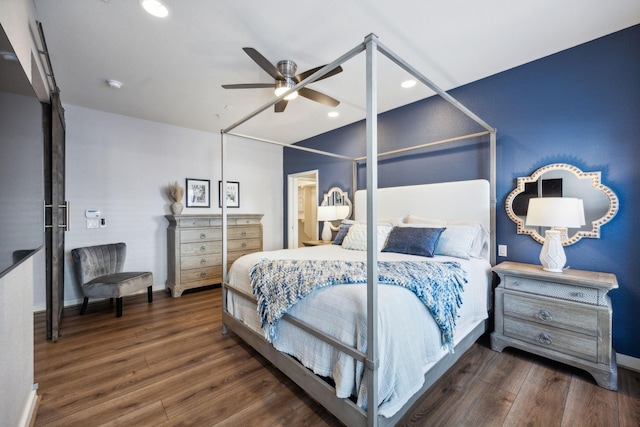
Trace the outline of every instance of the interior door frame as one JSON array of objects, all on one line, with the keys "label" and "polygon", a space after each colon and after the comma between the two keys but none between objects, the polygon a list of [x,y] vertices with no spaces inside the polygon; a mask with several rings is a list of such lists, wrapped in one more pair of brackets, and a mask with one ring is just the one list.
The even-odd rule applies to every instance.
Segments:
[{"label": "interior door frame", "polygon": [[[319,184],[319,170],[314,170],[290,174],[289,174],[287,179],[288,185],[288,199],[287,204],[288,208],[287,235],[287,249],[298,248],[298,200],[299,196],[298,192],[298,188],[300,181],[315,181],[316,190]],[[316,240],[317,238],[317,229],[316,231]]]}]

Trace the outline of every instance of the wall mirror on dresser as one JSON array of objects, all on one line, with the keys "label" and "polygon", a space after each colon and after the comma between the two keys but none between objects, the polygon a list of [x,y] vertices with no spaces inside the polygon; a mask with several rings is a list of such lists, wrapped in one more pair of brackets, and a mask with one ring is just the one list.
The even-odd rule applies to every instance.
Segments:
[{"label": "wall mirror on dresser", "polygon": [[332,187],[324,195],[320,206],[339,206],[344,207],[339,210],[341,218],[334,221],[329,222],[330,226],[333,231],[338,231],[340,227],[340,222],[344,219],[348,219],[351,217],[353,210],[352,203],[347,193],[338,187]]},{"label": "wall mirror on dresser", "polygon": [[614,192],[601,182],[601,172],[584,172],[572,165],[560,163],[545,166],[537,170],[530,176],[517,178],[517,187],[507,196],[505,207],[509,218],[517,224],[517,234],[528,234],[540,243],[544,243],[544,227],[525,226],[528,204],[530,199],[540,197],[568,197],[577,198],[583,201],[585,217],[585,224],[582,228],[570,229],[562,238],[562,244],[566,246],[576,243],[582,238],[600,238],[600,227],[608,222],[616,215],[619,205],[618,199]]}]

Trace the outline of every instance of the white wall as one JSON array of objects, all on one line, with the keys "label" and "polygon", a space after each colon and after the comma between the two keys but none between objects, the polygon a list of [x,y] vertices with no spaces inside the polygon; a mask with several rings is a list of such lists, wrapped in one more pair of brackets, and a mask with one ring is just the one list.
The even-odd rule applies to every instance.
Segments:
[{"label": "white wall", "polygon": [[[220,134],[207,133],[103,112],[65,104],[66,132],[66,196],[71,205],[71,229],[66,234],[65,305],[77,304],[81,298],[74,274],[70,250],[76,247],[123,241],[128,247],[125,269],[151,271],[154,276],[154,290],[164,289],[167,273],[166,216],[169,212],[169,203],[160,188],[170,182],[177,181],[184,186],[185,177],[211,180],[211,208],[185,208],[182,213],[218,213],[218,181],[220,177]],[[282,181],[282,147],[229,138],[227,145],[227,181],[240,181],[240,209],[229,209],[229,213],[263,213],[264,245],[265,250],[282,248]],[[102,229],[86,229],[85,209],[100,209],[108,227]],[[44,307],[45,294],[36,295],[36,309]]]}]

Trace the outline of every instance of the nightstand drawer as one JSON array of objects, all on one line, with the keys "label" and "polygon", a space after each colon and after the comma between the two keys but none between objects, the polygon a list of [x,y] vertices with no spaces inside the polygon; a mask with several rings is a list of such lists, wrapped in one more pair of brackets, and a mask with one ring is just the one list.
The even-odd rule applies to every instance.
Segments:
[{"label": "nightstand drawer", "polygon": [[184,256],[191,256],[211,254],[217,254],[222,253],[221,242],[204,242],[200,243],[187,243],[180,245],[181,255]]},{"label": "nightstand drawer", "polygon": [[597,336],[598,328],[598,319],[597,312],[587,306],[549,300],[548,298],[512,294],[507,291],[504,295],[504,315],[555,327],[559,327],[565,329],[593,336]]},{"label": "nightstand drawer", "polygon": [[561,329],[520,320],[514,318],[504,317],[504,335],[513,338],[528,342],[537,346],[546,348],[585,359],[593,362],[597,362],[597,338]]},{"label": "nightstand drawer", "polygon": [[550,297],[596,305],[607,305],[604,299],[604,294],[601,298],[598,289],[564,284],[553,282],[506,275],[504,286],[507,289],[512,289],[541,295],[545,295]]}]

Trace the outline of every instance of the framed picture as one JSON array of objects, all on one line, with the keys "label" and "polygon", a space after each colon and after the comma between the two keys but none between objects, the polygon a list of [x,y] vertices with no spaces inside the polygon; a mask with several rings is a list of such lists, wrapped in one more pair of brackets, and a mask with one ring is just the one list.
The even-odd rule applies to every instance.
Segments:
[{"label": "framed picture", "polygon": [[219,181],[219,207],[222,207],[223,201],[223,194],[226,195],[226,201],[227,207],[232,208],[240,208],[240,203],[239,182],[235,182],[227,181],[226,186],[226,191],[223,191],[222,181]]},{"label": "framed picture", "polygon": [[210,180],[186,178],[186,207],[199,207],[210,208]]}]

